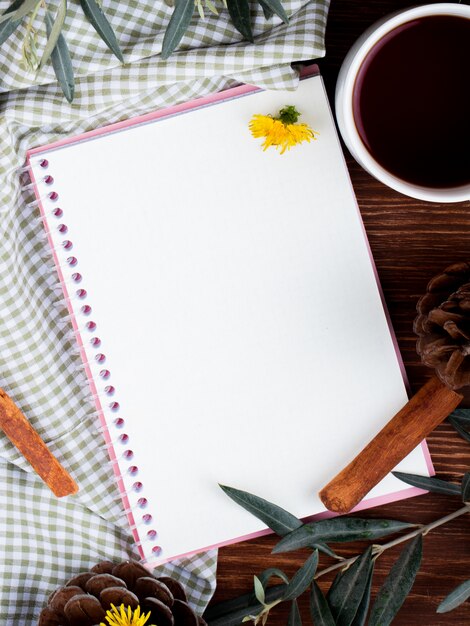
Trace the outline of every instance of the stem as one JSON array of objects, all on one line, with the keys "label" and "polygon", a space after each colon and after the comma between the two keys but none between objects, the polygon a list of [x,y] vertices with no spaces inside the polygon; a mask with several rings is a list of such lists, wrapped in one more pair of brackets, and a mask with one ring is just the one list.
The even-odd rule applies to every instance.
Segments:
[{"label": "stem", "polygon": [[[447,523],[460,516],[470,512],[470,502],[463,507],[443,517],[406,534],[381,546],[377,546],[376,558],[381,555],[384,551],[419,535],[425,536],[431,531],[440,526]],[[346,567],[350,565],[359,558],[359,556],[355,556],[333,565],[319,572],[315,575],[315,579],[337,569]]]},{"label": "stem", "polygon": [[38,1],[31,14],[27,22],[25,37],[22,46],[22,61],[27,70],[35,71],[38,60],[36,52],[35,34],[34,23],[40,8],[44,5],[44,0],[38,0]]},{"label": "stem", "polygon": [[33,23],[36,17],[41,6],[45,6],[43,1],[39,1],[36,5],[31,15],[26,28],[27,32],[30,33],[33,29]]}]

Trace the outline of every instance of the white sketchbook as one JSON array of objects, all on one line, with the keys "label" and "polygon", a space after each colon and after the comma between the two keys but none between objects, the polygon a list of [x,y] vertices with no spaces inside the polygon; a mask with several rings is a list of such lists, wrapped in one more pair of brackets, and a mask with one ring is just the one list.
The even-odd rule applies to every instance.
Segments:
[{"label": "white sketchbook", "polygon": [[[295,92],[265,91],[245,86],[30,151],[31,172],[77,340],[96,401],[134,536],[148,566],[255,535],[264,529],[262,523],[231,501],[218,487],[218,482],[257,494],[303,518],[325,512],[317,493],[408,400],[402,370],[383,304],[368,246],[321,78],[312,67]],[[247,128],[253,113],[274,114],[289,103],[298,107],[304,121],[320,134],[317,141],[300,145],[281,156],[273,147],[264,153]],[[361,508],[418,493],[390,475],[368,495]],[[432,467],[424,444],[399,465],[402,471],[429,475]]]}]

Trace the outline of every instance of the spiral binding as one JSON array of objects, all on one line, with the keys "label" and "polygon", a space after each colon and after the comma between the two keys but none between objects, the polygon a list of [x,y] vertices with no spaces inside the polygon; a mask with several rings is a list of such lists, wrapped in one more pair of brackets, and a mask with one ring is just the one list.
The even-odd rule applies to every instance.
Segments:
[{"label": "spiral binding", "polygon": [[[41,208],[42,214],[35,219],[37,224],[41,223],[49,228],[49,233],[54,229],[62,239],[60,243],[61,251],[66,253],[65,262],[57,262],[64,275],[59,274],[59,284],[51,287],[52,293],[58,298],[53,305],[62,315],[58,324],[73,347],[73,353],[81,358],[78,368],[89,376],[91,370],[87,354],[77,341],[77,333],[83,342],[93,350],[95,363],[100,368],[98,375],[104,386],[101,391],[91,392],[88,378],[79,384],[80,388],[90,390],[90,397],[96,405],[95,416],[103,418],[98,431],[103,434],[104,446],[107,450],[110,458],[109,464],[124,478],[122,471],[133,481],[130,487],[132,494],[123,489],[121,500],[125,497],[130,506],[124,505],[124,511],[128,518],[131,531],[140,539],[135,542],[140,551],[143,563],[152,561],[144,555],[150,553],[154,558],[161,555],[163,549],[155,543],[159,535],[153,526],[153,516],[148,512],[149,502],[143,494],[145,489],[138,477],[139,467],[135,463],[134,456],[129,435],[125,431],[125,420],[120,415],[120,405],[116,389],[112,382],[112,375],[106,364],[106,354],[102,350],[102,342],[97,332],[97,325],[91,316],[92,308],[88,301],[88,291],[82,286],[85,281],[78,268],[79,262],[73,252],[73,242],[69,237],[69,228],[66,222],[66,214],[58,202],[59,194],[54,188],[54,177],[49,173],[49,160],[41,157],[31,157],[30,162],[18,170],[20,174],[30,174],[31,182],[25,185],[22,189],[35,191],[36,199],[26,206]],[[33,165],[44,171],[44,175],[36,182],[31,174]],[[58,251],[45,229],[44,234],[57,258]],[[76,322],[78,331],[69,331],[72,320]],[[131,506],[132,496],[138,497]],[[108,417],[104,419],[105,412]]]}]

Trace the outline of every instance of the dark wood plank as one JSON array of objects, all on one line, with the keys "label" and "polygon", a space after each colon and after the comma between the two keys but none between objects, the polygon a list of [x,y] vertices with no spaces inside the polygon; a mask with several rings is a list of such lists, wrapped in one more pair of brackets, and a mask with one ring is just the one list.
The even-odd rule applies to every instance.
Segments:
[{"label": "dark wood plank", "polygon": [[[447,205],[422,202],[401,195],[377,182],[358,165],[345,150],[348,166],[387,302],[412,389],[416,391],[432,374],[421,362],[415,351],[415,338],[412,329],[416,303],[431,277],[452,263],[470,258],[470,202]],[[441,599],[458,584],[470,576],[469,520],[467,515],[431,532],[425,539],[423,564],[411,594],[394,622],[398,626],[433,626],[462,625],[470,623],[470,601],[450,614],[438,615],[435,611]],[[342,61],[349,48],[362,31],[382,16],[410,5],[409,0],[332,0],[327,32],[327,57],[319,62],[332,103],[337,73]],[[220,549],[219,555],[218,588],[213,602],[235,597],[252,589],[253,575],[270,566],[279,566],[291,574],[303,563],[306,553],[277,556],[269,554],[276,540],[272,536]],[[457,480],[470,468],[470,446],[459,437],[448,423],[444,423],[431,434],[428,441],[436,472],[446,479]],[[460,507],[458,498],[429,494],[367,511],[361,515],[373,517],[385,516],[408,521],[428,523]],[[399,552],[396,548],[378,559],[373,589],[374,595]],[[287,619],[287,607],[276,607],[267,623],[273,626],[285,626]],[[302,602],[302,615],[305,624],[311,624],[306,597]],[[344,549],[345,556],[358,553],[362,544],[353,544]],[[467,389],[463,406],[470,406],[470,394]],[[332,578],[320,582],[325,589]],[[322,557],[322,567],[329,563]]]}]

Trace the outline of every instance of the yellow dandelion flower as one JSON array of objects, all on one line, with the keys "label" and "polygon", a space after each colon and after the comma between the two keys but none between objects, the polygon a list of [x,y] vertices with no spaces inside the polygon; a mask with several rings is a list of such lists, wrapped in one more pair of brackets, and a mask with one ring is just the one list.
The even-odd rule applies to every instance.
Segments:
[{"label": "yellow dandelion flower", "polygon": [[100,626],[144,626],[147,622],[150,616],[150,612],[146,615],[140,613],[140,605],[133,611],[129,605],[126,610],[126,608],[123,604],[118,608],[111,604],[111,610],[106,611],[106,618],[107,624],[101,623]]},{"label": "yellow dandelion flower", "polygon": [[289,105],[280,110],[279,117],[273,117],[269,115],[263,115],[257,114],[253,116],[249,124],[249,128],[254,138],[263,138],[265,139],[262,145],[264,151],[268,148],[273,146],[283,154],[292,147],[305,141],[309,143],[312,140],[316,140],[318,133],[314,131],[305,123],[298,123],[300,113],[296,110],[295,106]]}]

